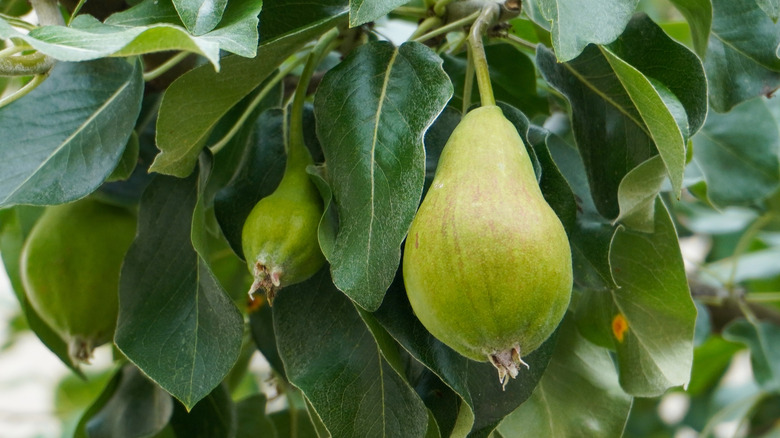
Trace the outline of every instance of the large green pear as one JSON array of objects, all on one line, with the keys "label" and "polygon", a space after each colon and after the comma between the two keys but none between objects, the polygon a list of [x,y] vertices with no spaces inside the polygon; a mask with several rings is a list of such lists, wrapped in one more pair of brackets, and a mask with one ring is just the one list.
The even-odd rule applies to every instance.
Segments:
[{"label": "large green pear", "polygon": [[442,152],[434,180],[413,221],[405,245],[403,273],[407,293],[415,314],[434,336],[464,356],[479,361],[490,361],[498,369],[500,381],[505,384],[507,376],[516,377],[522,356],[532,352],[549,337],[561,321],[570,300],[572,281],[571,253],[566,233],[560,221],[543,197],[523,141],[514,127],[497,106],[486,106],[469,112],[456,127]]},{"label": "large green pear", "polygon": [[272,194],[260,200],[252,209],[242,229],[242,247],[250,272],[254,277],[254,282],[249,292],[251,296],[256,290],[264,290],[270,305],[278,291],[283,287],[301,282],[315,274],[326,262],[320,248],[318,237],[318,227],[323,214],[323,202],[316,187],[307,174],[306,167],[314,162],[304,143],[302,135],[294,136],[288,148],[288,156],[284,175],[279,185]]},{"label": "large green pear", "polygon": [[48,207],[34,226],[24,245],[20,262],[22,280],[29,303],[45,322],[69,344],[69,356],[76,362],[88,362],[94,348],[112,339],[116,324],[118,309],[118,293],[120,270],[124,257],[134,238],[136,230],[136,218],[134,213],[126,209],[91,199],[84,199],[72,203]]}]

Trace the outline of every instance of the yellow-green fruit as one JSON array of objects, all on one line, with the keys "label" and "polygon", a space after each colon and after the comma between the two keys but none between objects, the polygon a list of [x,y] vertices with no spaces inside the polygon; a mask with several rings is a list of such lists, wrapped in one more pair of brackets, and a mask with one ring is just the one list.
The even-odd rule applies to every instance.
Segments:
[{"label": "yellow-green fruit", "polygon": [[516,377],[522,356],[531,353],[551,335],[563,317],[570,299],[572,283],[571,249],[563,226],[543,197],[522,139],[498,106],[487,106],[469,112],[452,133],[441,155],[434,180],[412,223],[405,246],[403,272],[407,294],[417,317],[434,336],[464,356],[479,361],[490,361],[498,370],[500,379],[505,385],[507,376]]},{"label": "yellow-green fruit", "polygon": [[311,156],[302,143],[289,147],[288,161],[283,178],[276,190],[270,195],[262,199],[254,206],[243,227],[242,234],[242,248],[250,271],[254,277],[254,282],[250,290],[250,295],[259,289],[265,291],[270,304],[278,291],[283,287],[301,282],[312,276],[323,266],[325,259],[319,247],[318,234],[318,226],[323,214],[323,203],[316,187],[305,170],[306,166],[313,163]]},{"label": "yellow-green fruit", "polygon": [[88,362],[94,348],[112,339],[117,320],[119,276],[124,257],[135,236],[136,219],[134,214],[125,209],[90,199],[86,199],[67,204],[48,207],[33,228],[25,243],[21,256],[21,275],[29,303],[45,322],[68,343],[70,357],[77,362]]}]

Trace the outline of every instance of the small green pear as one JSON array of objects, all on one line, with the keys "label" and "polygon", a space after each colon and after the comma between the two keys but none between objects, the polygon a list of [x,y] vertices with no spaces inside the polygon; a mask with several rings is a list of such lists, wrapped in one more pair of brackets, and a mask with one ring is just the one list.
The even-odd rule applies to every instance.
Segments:
[{"label": "small green pear", "polygon": [[117,320],[120,267],[136,233],[136,215],[125,209],[91,199],[84,199],[72,203],[48,207],[33,228],[24,245],[20,262],[21,276],[29,303],[45,322],[69,344],[69,356],[77,363],[81,362],[88,363],[94,348],[112,339]]},{"label": "small green pear", "polygon": [[270,305],[281,288],[304,281],[317,272],[326,263],[318,242],[318,227],[323,214],[323,202],[316,187],[306,172],[306,167],[313,163],[311,155],[303,142],[303,135],[291,136],[285,172],[279,185],[272,194],[260,200],[252,209],[243,227],[242,234],[242,247],[250,272],[255,278],[249,292],[250,296],[257,290],[264,290]]},{"label": "small green pear", "polygon": [[403,273],[406,290],[414,312],[430,333],[462,355],[477,361],[489,361],[497,368],[500,381],[506,386],[507,377],[516,377],[522,356],[531,353],[549,337],[562,319],[570,301],[572,282],[572,266],[569,242],[561,222],[542,196],[524,142],[498,106],[484,106],[468,113],[452,133],[441,154],[434,180],[413,221],[405,245]]}]

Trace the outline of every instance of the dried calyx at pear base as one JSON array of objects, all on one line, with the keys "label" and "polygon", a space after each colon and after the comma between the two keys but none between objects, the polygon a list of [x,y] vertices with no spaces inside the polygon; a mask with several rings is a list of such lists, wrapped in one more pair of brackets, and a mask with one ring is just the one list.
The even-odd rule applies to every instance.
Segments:
[{"label": "dried calyx at pear base", "polygon": [[304,281],[315,273],[323,266],[325,259],[319,247],[318,228],[323,212],[323,203],[316,187],[306,172],[306,167],[314,162],[303,141],[302,128],[295,128],[291,126],[290,139],[287,149],[287,162],[283,177],[279,185],[272,194],[260,200],[252,209],[243,227],[242,234],[242,247],[250,273],[254,276],[254,280],[249,292],[250,297],[258,290],[264,291],[270,305],[281,288]]},{"label": "dried calyx at pear base", "polygon": [[126,253],[134,239],[136,228],[136,215],[129,210],[91,199],[84,199],[72,203],[48,207],[34,226],[24,245],[20,261],[21,275],[28,302],[37,313],[68,345],[69,356],[75,364],[89,362],[94,348],[111,340],[116,326],[118,307],[118,294],[120,269]]},{"label": "dried calyx at pear base", "polygon": [[509,377],[516,377],[523,362],[521,357],[534,351],[550,336],[562,319],[570,301],[572,282],[571,253],[566,233],[560,221],[543,197],[523,141],[512,123],[507,120],[498,106],[485,106],[469,112],[454,130],[441,154],[434,180],[412,223],[405,245],[403,272],[407,294],[415,313],[429,332],[454,350],[473,360],[492,363],[498,371],[499,380],[505,387]]}]

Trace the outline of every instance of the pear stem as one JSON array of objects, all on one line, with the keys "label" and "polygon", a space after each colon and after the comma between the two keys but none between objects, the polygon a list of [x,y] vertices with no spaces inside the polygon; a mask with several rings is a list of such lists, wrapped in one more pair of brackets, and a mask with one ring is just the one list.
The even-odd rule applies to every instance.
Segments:
[{"label": "pear stem", "polygon": [[482,37],[488,25],[494,21],[497,13],[497,9],[493,7],[487,6],[482,9],[480,15],[471,27],[469,38],[469,44],[471,48],[472,56],[472,60],[476,73],[477,80],[482,106],[493,106],[496,104],[490,79],[490,75],[489,68],[483,44]]},{"label": "pear stem", "polygon": [[305,146],[303,135],[303,110],[309,84],[315,69],[323,57],[333,48],[332,44],[339,34],[338,29],[333,28],[320,38],[310,53],[296,87],[291,107],[286,171],[295,167],[305,166],[311,163],[312,158]]},{"label": "pear stem", "polygon": [[473,51],[470,45],[467,48],[467,62],[464,82],[464,86],[462,100],[462,115],[466,114],[471,104],[471,100],[474,78]]}]

